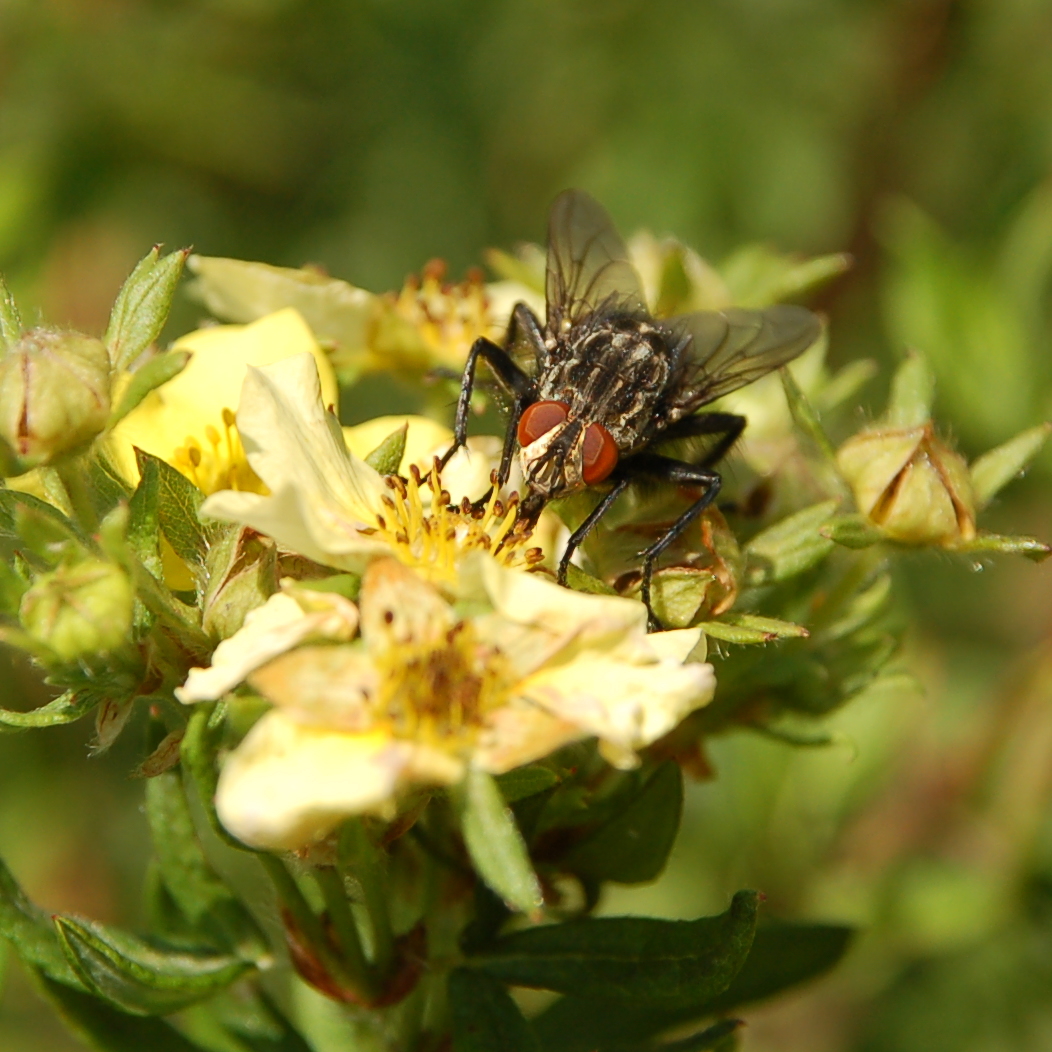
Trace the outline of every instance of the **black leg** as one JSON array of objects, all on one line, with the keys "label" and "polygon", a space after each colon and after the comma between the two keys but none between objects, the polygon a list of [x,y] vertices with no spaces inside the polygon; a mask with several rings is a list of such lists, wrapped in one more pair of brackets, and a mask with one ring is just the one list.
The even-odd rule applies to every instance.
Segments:
[{"label": "black leg", "polygon": [[688,485],[705,487],[705,491],[685,512],[680,515],[657,541],[643,552],[641,597],[647,609],[649,627],[652,632],[662,627],[653,610],[651,603],[651,582],[656,560],[714,501],[723,482],[719,473],[709,468],[655,455],[644,454],[625,462],[624,468],[635,476],[663,481],[676,485]]},{"label": "black leg", "polygon": [[721,460],[742,434],[747,422],[745,417],[736,414],[720,413],[704,413],[686,417],[671,425],[657,436],[657,441],[662,442],[713,434],[722,436],[712,449],[708,451],[701,462],[702,466],[709,467]]},{"label": "black leg", "polygon": [[616,480],[612,490],[604,496],[579,527],[573,533],[568,540],[566,547],[560,561],[558,571],[558,582],[565,586],[567,582],[568,569],[573,555],[583,542],[598,522],[607,512],[629,483],[628,477]]}]

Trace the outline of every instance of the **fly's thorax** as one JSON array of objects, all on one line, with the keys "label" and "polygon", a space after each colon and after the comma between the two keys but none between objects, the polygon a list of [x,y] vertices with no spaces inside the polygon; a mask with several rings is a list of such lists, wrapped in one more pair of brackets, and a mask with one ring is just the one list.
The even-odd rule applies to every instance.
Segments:
[{"label": "fly's thorax", "polygon": [[622,454],[638,451],[664,423],[664,404],[679,372],[679,355],[674,337],[655,322],[642,318],[596,316],[562,334],[548,369],[538,376],[539,397],[564,402],[569,408],[569,418],[602,424],[613,438]]}]

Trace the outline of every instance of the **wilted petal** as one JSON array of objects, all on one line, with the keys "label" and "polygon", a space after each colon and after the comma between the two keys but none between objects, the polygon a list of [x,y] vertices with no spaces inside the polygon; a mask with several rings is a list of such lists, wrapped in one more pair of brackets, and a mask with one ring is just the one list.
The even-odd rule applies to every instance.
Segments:
[{"label": "wilted petal", "polygon": [[237,838],[254,847],[282,850],[293,849],[322,837],[349,815],[382,810],[392,797],[413,754],[413,746],[378,732],[364,734],[344,733],[300,723],[280,709],[265,714],[227,760],[220,775],[216,799],[217,812],[224,826]]},{"label": "wilted petal", "polygon": [[213,654],[211,668],[191,668],[185,684],[174,692],[182,703],[216,699],[244,680],[248,674],[311,636],[322,636],[334,639],[350,639],[357,625],[357,609],[352,603],[333,593],[310,592],[313,602],[327,602],[329,606],[306,613],[293,596],[283,593],[275,594],[261,607],[248,613],[242,628],[232,636],[220,643]]}]

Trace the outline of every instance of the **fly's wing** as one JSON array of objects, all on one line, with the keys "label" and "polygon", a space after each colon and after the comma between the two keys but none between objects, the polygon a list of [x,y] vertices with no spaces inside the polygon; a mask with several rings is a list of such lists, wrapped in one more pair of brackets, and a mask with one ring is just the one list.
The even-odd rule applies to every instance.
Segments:
[{"label": "fly's wing", "polygon": [[814,343],[821,333],[820,319],[806,308],[790,305],[776,305],[762,310],[732,309],[691,313],[669,320],[668,324],[674,331],[691,338],[685,353],[688,364],[687,376],[681,395],[676,400],[684,415],[760,378],[791,361]]},{"label": "fly's wing", "polygon": [[635,314],[646,312],[645,298],[638,273],[628,259],[626,248],[609,215],[590,195],[578,190],[566,190],[556,198],[550,211],[546,279],[547,323],[549,331],[558,332],[602,308]]}]

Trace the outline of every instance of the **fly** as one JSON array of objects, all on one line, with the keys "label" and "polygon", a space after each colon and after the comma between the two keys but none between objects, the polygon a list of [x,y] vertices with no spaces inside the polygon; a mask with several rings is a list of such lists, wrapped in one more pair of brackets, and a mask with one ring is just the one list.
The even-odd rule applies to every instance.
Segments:
[{"label": "fly", "polygon": [[[701,311],[656,321],[648,312],[639,276],[607,212],[584,191],[567,190],[555,199],[550,213],[546,270],[546,314],[544,324],[523,301],[514,306],[504,348],[481,336],[474,342],[466,361],[457,408],[453,444],[442,460],[442,466],[464,444],[478,358],[483,357],[511,401],[511,411],[496,482],[505,485],[517,447],[526,486],[519,513],[533,523],[548,502],[597,485],[607,488],[597,505],[570,537],[559,564],[558,579],[564,585],[573,554],[630,483],[644,478],[697,489],[698,497],[641,556],[643,575],[641,594],[653,629],[658,623],[651,605],[651,579],[657,559],[715,499],[723,481],[715,466],[740,437],[747,420],[740,415],[696,410],[786,364],[812,345],[821,331],[817,316],[801,306],[778,305],[759,310]],[[714,436],[714,443],[697,464],[654,453],[653,445],[698,436]],[[529,372],[517,363],[532,360]]]}]

